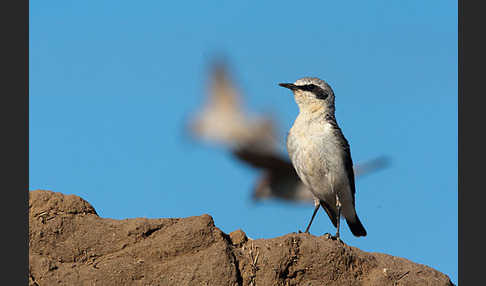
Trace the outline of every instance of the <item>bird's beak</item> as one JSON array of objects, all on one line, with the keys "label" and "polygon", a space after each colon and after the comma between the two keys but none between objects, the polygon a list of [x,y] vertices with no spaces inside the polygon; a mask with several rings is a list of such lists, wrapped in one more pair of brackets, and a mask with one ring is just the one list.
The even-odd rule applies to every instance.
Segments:
[{"label": "bird's beak", "polygon": [[297,86],[295,84],[289,83],[279,83],[279,86],[281,86],[292,90],[293,91],[297,89]]}]

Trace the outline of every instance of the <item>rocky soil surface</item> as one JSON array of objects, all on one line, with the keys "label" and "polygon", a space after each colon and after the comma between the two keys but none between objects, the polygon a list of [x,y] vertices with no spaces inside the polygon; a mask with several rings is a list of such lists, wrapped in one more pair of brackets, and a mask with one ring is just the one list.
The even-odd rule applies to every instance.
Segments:
[{"label": "rocky soil surface", "polygon": [[216,227],[211,216],[205,214],[197,217],[148,219],[141,218],[118,220],[100,217],[89,203],[77,196],[48,191],[29,191],[29,285],[323,285],[453,285],[448,276],[429,267],[401,258],[379,253],[369,253],[322,236],[292,233],[277,238],[250,240],[241,229],[227,234]]}]

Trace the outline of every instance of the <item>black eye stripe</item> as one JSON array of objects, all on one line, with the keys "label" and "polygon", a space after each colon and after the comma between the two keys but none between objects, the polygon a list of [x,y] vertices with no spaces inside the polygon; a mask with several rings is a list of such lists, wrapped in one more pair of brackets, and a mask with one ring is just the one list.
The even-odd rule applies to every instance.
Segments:
[{"label": "black eye stripe", "polygon": [[314,93],[316,96],[316,98],[325,99],[327,98],[328,94],[329,93],[318,86],[317,86],[313,84],[306,84],[308,85],[304,85],[298,86],[298,89],[305,91],[308,91]]},{"label": "black eye stripe", "polygon": [[320,88],[313,84],[309,84],[307,85],[298,86],[299,89],[306,91],[315,91]]}]

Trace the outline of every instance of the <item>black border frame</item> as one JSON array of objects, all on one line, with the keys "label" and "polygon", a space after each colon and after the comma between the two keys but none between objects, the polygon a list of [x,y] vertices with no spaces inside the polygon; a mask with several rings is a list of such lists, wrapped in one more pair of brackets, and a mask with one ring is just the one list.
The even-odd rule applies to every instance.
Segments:
[{"label": "black border frame", "polygon": [[1,6],[3,14],[1,18],[3,30],[2,36],[3,60],[2,67],[3,71],[2,84],[4,88],[2,107],[3,111],[0,116],[3,127],[6,132],[2,136],[4,170],[2,174],[3,194],[8,198],[1,208],[1,215],[4,225],[4,230],[2,234],[2,254],[4,263],[2,269],[5,280],[4,284],[13,285],[28,285],[29,281],[29,223],[28,217],[29,177],[29,132],[28,125],[29,115],[28,111],[29,103],[29,76],[28,71],[29,59],[29,0],[22,1],[4,1]]},{"label": "black border frame", "polygon": [[485,142],[483,138],[484,128],[484,121],[481,116],[484,112],[484,105],[480,102],[484,95],[484,87],[480,85],[484,78],[484,59],[479,55],[484,54],[485,47],[481,42],[484,34],[481,21],[484,17],[483,11],[479,6],[473,7],[470,0],[465,10],[464,1],[458,0],[458,7],[458,227],[458,285],[481,285],[483,280],[482,274],[483,270],[482,251],[484,240],[481,229],[485,226],[483,219],[485,218],[483,202],[484,190],[480,180],[484,174],[483,168],[480,164],[483,159],[481,155]]}]

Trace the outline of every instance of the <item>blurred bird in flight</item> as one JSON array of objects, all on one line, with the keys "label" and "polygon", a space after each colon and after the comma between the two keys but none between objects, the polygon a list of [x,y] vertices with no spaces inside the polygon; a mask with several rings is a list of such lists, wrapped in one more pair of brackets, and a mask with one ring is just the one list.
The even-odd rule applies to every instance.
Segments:
[{"label": "blurred bird in flight", "polygon": [[[187,127],[189,132],[195,139],[222,147],[230,151],[232,155],[243,163],[261,171],[252,191],[252,198],[256,201],[271,199],[277,199],[294,203],[313,204],[313,195],[299,178],[286,153],[281,151],[281,144],[277,137],[274,120],[268,115],[256,115],[248,113],[245,109],[241,94],[235,85],[231,80],[225,64],[221,60],[213,62],[210,70],[208,94],[206,101],[200,110],[194,114]],[[381,156],[367,162],[355,164],[354,169],[355,177],[365,175],[387,167],[389,163],[388,157]]]},{"label": "blurred bird in flight", "polygon": [[230,79],[226,68],[223,62],[219,61],[212,64],[207,100],[201,109],[189,123],[190,133],[196,138],[211,143],[226,147],[232,150],[245,149],[250,147],[253,151],[266,153],[275,151],[278,144],[274,134],[275,133],[273,120],[269,116],[263,117],[246,113],[243,106],[242,99],[239,92]]}]

